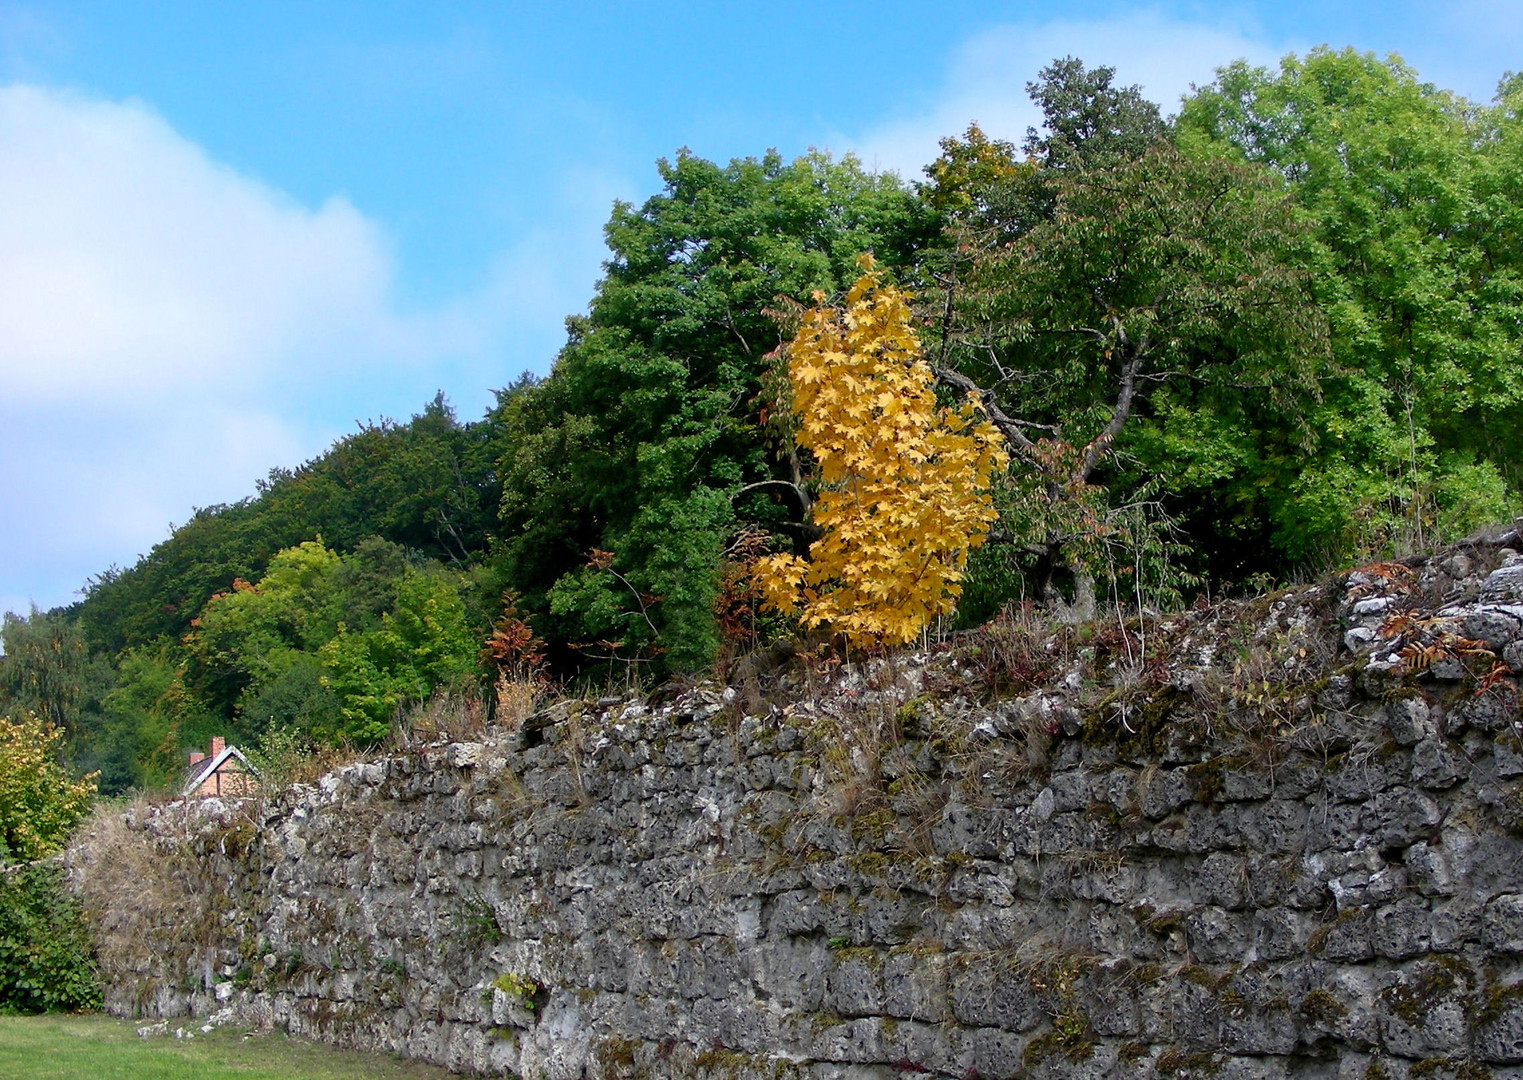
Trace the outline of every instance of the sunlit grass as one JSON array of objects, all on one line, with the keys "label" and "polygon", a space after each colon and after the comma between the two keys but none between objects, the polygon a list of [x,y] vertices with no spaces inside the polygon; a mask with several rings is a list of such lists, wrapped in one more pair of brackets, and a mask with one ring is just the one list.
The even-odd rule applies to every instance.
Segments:
[{"label": "sunlit grass", "polygon": [[160,1036],[143,1039],[135,1034],[139,1024],[95,1014],[30,1016],[0,1015],[0,1080],[440,1080],[453,1075],[443,1070],[386,1056],[338,1050],[276,1034],[247,1034],[235,1026],[202,1035],[189,1020],[170,1022],[171,1033],[180,1023],[195,1034],[189,1041]]}]

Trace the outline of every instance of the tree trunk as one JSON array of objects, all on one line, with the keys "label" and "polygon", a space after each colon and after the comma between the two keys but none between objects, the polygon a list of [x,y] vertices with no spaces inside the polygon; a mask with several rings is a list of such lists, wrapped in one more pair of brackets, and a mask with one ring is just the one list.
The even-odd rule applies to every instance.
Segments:
[{"label": "tree trunk", "polygon": [[[1046,552],[1039,561],[1036,573],[1036,585],[1044,606],[1060,624],[1075,625],[1091,621],[1095,616],[1097,601],[1095,580],[1087,570],[1070,564],[1062,558],[1061,545],[1049,544]],[[1059,584],[1059,574],[1066,570],[1072,576],[1073,591],[1072,600],[1065,596]]]}]

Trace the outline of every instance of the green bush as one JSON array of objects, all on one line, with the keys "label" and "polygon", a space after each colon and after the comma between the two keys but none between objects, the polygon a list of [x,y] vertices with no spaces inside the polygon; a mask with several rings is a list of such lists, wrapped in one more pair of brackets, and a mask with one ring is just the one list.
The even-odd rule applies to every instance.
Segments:
[{"label": "green bush", "polygon": [[62,867],[55,861],[43,861],[0,868],[0,1009],[27,1012],[74,1010],[100,1007],[101,998],[88,931],[78,902],[64,887]]}]

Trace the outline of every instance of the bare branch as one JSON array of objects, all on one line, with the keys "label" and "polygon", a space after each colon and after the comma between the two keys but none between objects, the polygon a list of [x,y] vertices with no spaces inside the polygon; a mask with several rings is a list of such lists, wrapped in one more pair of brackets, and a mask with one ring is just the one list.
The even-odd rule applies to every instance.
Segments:
[{"label": "bare branch", "polygon": [[802,514],[807,515],[812,505],[812,501],[807,492],[799,485],[786,480],[776,479],[771,479],[746,485],[735,492],[732,498],[732,502],[747,494],[758,491],[773,489],[784,490],[792,494]]},{"label": "bare branch", "polygon": [[1085,447],[1082,453],[1077,478],[1081,480],[1087,480],[1100,458],[1120,433],[1131,411],[1137,374],[1142,361],[1142,352],[1134,352],[1123,368],[1115,406],[1110,421],[1100,434]]},{"label": "bare branch", "polygon": [[961,393],[972,397],[981,404],[986,414],[1005,437],[1023,450],[1033,450],[1036,446],[1025,433],[1019,423],[1008,416],[993,399],[993,395],[981,388],[966,376],[947,368],[939,366],[932,370],[938,382]]}]

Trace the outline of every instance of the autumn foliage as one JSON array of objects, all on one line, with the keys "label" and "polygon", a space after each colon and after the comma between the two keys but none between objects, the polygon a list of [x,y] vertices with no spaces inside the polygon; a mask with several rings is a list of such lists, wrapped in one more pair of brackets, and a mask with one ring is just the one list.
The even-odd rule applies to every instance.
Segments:
[{"label": "autumn foliage", "polygon": [[787,350],[792,406],[799,422],[795,441],[818,462],[820,491],[812,516],[823,536],[810,545],[808,560],[784,553],[759,560],[755,571],[767,604],[778,611],[797,611],[805,628],[825,627],[859,644],[901,644],[916,637],[930,620],[954,609],[969,551],[980,544],[995,513],[988,494],[992,473],[1008,460],[998,433],[972,403],[957,410],[937,407],[931,369],[923,357],[905,294],[884,282],[870,255],[859,260],[864,272],[838,308],[825,306],[820,292]]},{"label": "autumn foliage", "polygon": [[37,860],[61,848],[71,830],[85,815],[96,792],[95,773],[73,781],[58,761],[58,749],[65,735],[56,726],[24,711],[18,717],[0,717],[0,862]]}]

